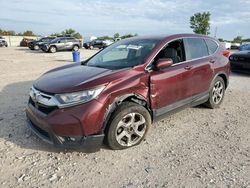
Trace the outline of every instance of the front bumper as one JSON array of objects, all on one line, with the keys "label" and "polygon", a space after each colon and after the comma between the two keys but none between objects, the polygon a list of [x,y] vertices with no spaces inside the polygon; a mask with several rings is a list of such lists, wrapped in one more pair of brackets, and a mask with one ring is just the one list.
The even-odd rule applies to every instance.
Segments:
[{"label": "front bumper", "polygon": [[[103,142],[104,138],[104,134],[101,128],[97,127],[98,121],[92,118],[91,120],[86,117],[85,118],[85,114],[90,115],[89,108],[94,108],[88,105],[82,106],[78,106],[66,109],[56,109],[48,114],[43,113],[29,102],[26,112],[27,120],[29,128],[40,138],[44,141],[57,147],[73,149],[96,149],[100,148]],[[80,118],[80,116],[85,119],[83,120],[77,117],[77,112]],[[97,102],[93,101],[94,105],[98,107]],[[98,117],[97,112],[95,115],[97,119]],[[84,112],[84,109],[88,111]]]},{"label": "front bumper", "polygon": [[44,51],[47,52],[49,49],[49,47],[45,45],[39,45],[39,48]]},{"label": "front bumper", "polygon": [[250,73],[250,62],[230,62],[231,66],[231,71],[236,72]]},{"label": "front bumper", "polygon": [[0,42],[0,46],[2,47],[3,46],[7,46],[7,42]]},{"label": "front bumper", "polygon": [[45,142],[56,147],[58,147],[68,149],[91,149],[95,148],[96,149],[100,148],[103,142],[104,136],[103,134],[87,136],[79,137],[68,137],[64,138],[64,142],[60,137],[56,135],[50,130],[44,130],[42,129],[31,121],[29,118],[27,118],[27,122],[28,126],[36,136],[37,136]]}]

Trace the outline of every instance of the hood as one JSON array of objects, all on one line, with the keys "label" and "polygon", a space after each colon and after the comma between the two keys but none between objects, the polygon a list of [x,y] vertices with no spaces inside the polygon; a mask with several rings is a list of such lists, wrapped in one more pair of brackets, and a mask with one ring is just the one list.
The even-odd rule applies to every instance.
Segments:
[{"label": "hood", "polygon": [[[34,87],[43,92],[48,93],[54,94],[59,93],[68,93],[87,89],[91,87],[96,87],[97,85],[92,84],[92,86],[88,85],[87,83],[102,77],[113,73],[114,71],[108,69],[78,65],[77,66],[73,65],[71,66],[67,66],[60,68],[55,69],[46,73],[36,80],[34,84]],[[103,80],[103,84],[105,84],[105,80]]]},{"label": "hood", "polygon": [[250,50],[246,50],[244,51],[240,51],[233,54],[230,56],[236,57],[234,56],[238,57],[241,57],[250,58]]}]

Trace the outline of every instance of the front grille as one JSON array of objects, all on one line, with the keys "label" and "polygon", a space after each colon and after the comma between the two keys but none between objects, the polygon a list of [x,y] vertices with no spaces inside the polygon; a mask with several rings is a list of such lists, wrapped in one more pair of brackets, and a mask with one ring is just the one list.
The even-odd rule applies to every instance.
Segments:
[{"label": "front grille", "polygon": [[29,101],[29,103],[35,108],[44,113],[48,115],[49,114],[55,110],[59,108],[55,106],[51,107],[45,106],[41,104],[37,103],[34,102],[30,96]]}]

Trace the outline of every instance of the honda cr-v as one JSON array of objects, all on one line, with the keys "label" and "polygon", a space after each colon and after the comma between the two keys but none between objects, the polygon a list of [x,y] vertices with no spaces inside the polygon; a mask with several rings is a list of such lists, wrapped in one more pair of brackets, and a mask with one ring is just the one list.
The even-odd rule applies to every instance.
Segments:
[{"label": "honda cr-v", "polygon": [[87,60],[78,64],[72,64],[54,69],[46,73],[36,80],[31,88],[28,106],[26,112],[30,128],[41,138],[49,143],[59,146],[70,147],[98,147],[105,141],[113,149],[122,149],[137,145],[143,140],[152,123],[163,118],[171,112],[189,106],[204,104],[211,108],[217,108],[222,103],[227,86],[230,69],[228,58],[229,53],[216,39],[206,36],[190,34],[176,34],[178,35],[143,37],[137,37],[119,41],[102,50]]}]

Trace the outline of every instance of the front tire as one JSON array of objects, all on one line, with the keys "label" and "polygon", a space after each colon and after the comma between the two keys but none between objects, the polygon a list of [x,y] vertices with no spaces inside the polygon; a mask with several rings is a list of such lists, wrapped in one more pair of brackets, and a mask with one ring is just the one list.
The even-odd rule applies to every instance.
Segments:
[{"label": "front tire", "polygon": [[106,137],[108,144],[109,145],[111,149],[117,150],[124,149],[140,144],[141,141],[145,138],[147,131],[148,131],[151,124],[151,118],[149,113],[147,109],[142,106],[139,105],[131,102],[123,102],[125,103],[121,104],[111,117],[111,119],[109,122],[109,126],[107,130]]},{"label": "front tire", "polygon": [[57,50],[58,49],[54,46],[51,46],[49,49],[50,54],[51,53],[55,53]]},{"label": "front tire", "polygon": [[222,102],[224,98],[225,90],[225,83],[223,79],[221,78],[223,77],[218,77],[213,81],[212,86],[209,93],[209,100],[204,104],[208,107],[212,109],[217,108],[218,108]]},{"label": "front tire", "polygon": [[37,46],[36,44],[34,47],[34,50],[38,50],[39,48],[38,44]]}]

